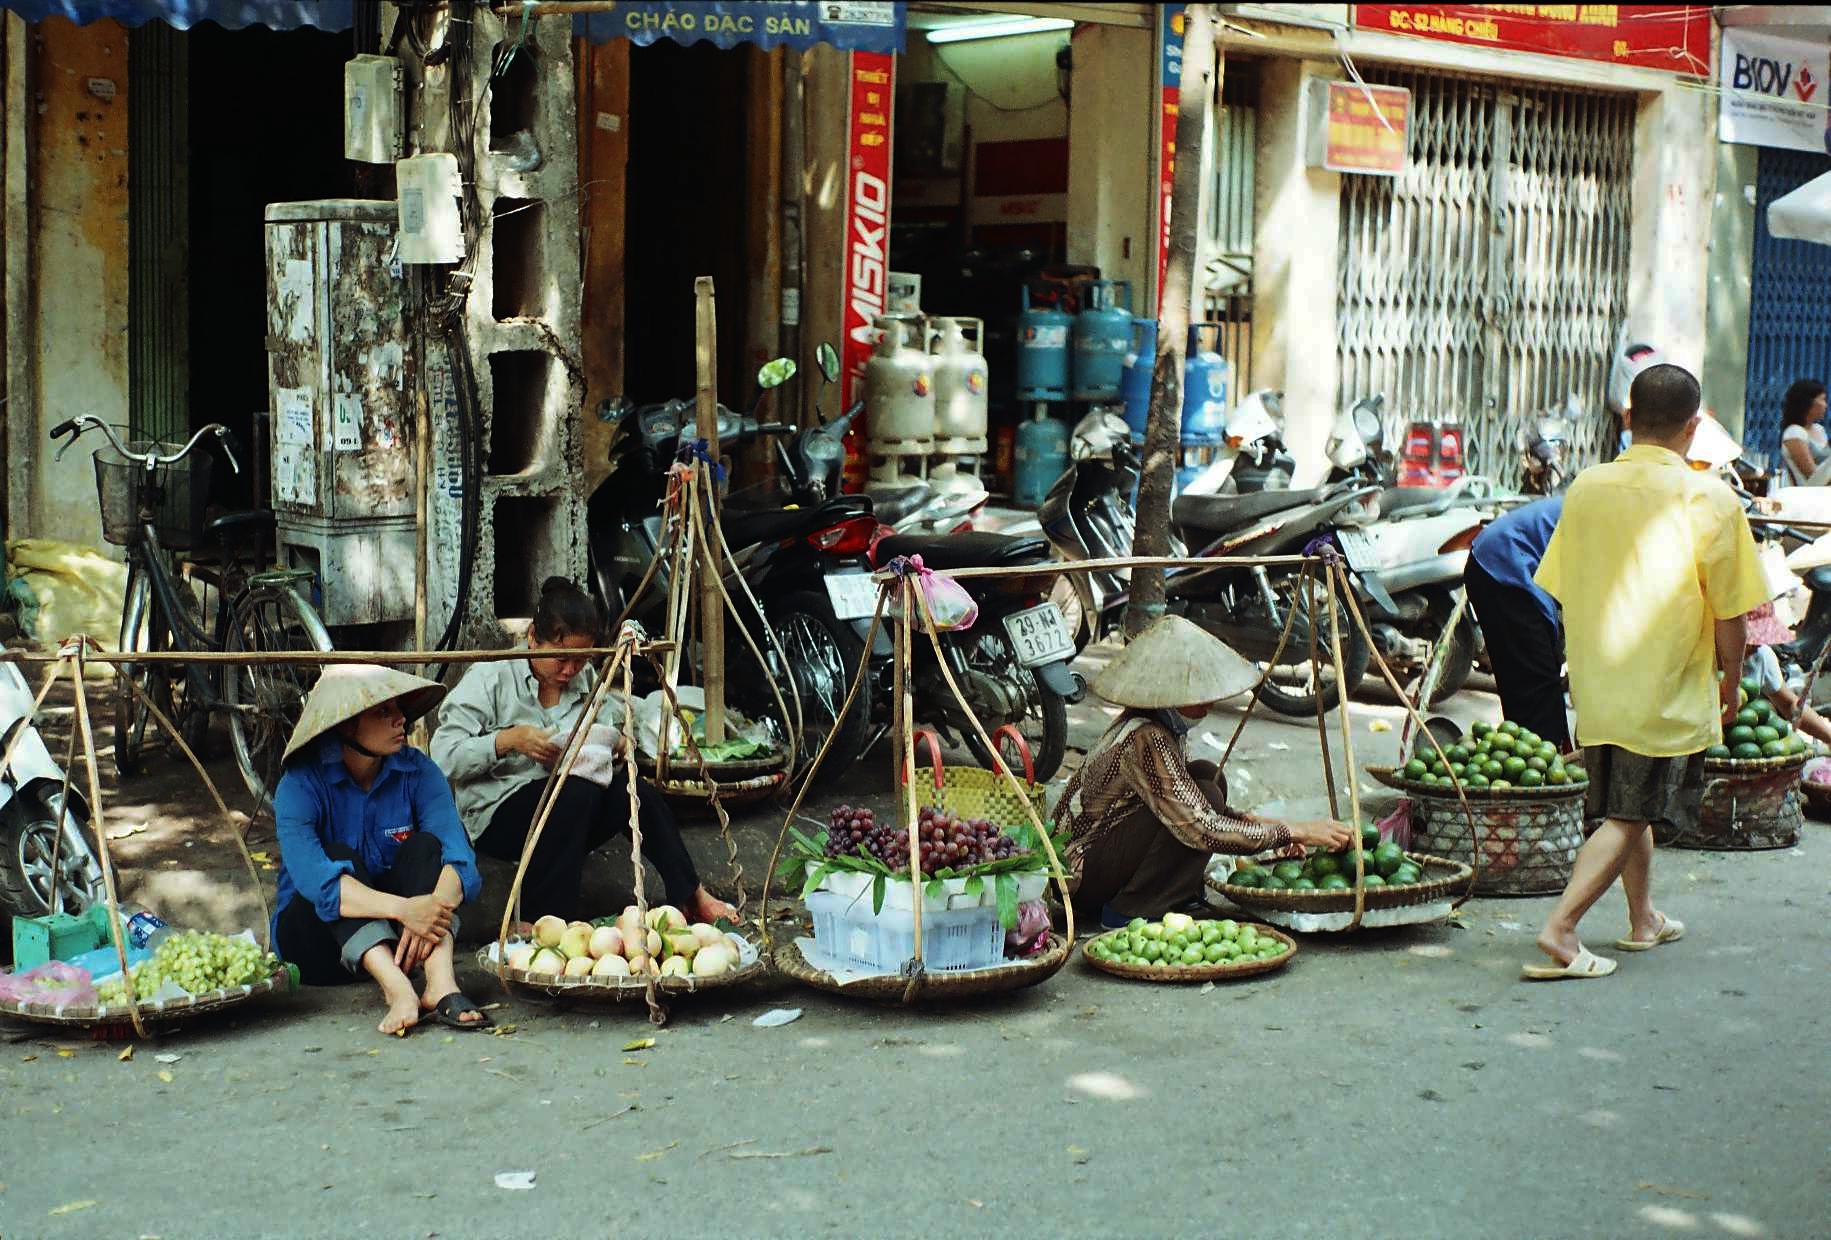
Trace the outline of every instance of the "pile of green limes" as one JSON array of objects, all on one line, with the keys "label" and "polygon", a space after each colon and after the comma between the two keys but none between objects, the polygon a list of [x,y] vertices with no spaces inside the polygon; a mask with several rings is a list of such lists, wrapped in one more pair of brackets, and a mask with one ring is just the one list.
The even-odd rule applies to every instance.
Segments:
[{"label": "pile of green limes", "polygon": [[1495,726],[1482,721],[1473,724],[1469,736],[1445,748],[1441,758],[1427,740],[1421,742],[1400,773],[1406,781],[1423,786],[1453,788],[1452,773],[1470,790],[1554,787],[1587,784],[1587,776],[1580,764],[1563,760],[1555,746],[1510,720]]},{"label": "pile of green limes", "polygon": [[[1355,851],[1351,848],[1329,853],[1314,853],[1302,861],[1284,860],[1267,867],[1248,864],[1238,867],[1228,879],[1229,885],[1266,890],[1345,890],[1353,888],[1355,876]],[[1420,881],[1421,869],[1394,841],[1381,840],[1378,828],[1369,824],[1361,827],[1359,846],[1362,851],[1363,887],[1394,887],[1414,885]]]},{"label": "pile of green limes", "polygon": [[1740,697],[1741,707],[1733,722],[1725,730],[1724,743],[1708,748],[1706,758],[1742,761],[1786,757],[1805,752],[1808,747],[1806,740],[1797,733],[1785,719],[1779,717],[1761,692],[1758,680],[1749,677],[1741,682]]},{"label": "pile of green limes", "polygon": [[1133,918],[1124,929],[1092,939],[1086,950],[1096,960],[1137,966],[1186,967],[1244,963],[1275,958],[1292,950],[1278,938],[1261,934],[1253,925],[1242,925],[1233,920],[1198,920],[1186,914],[1167,913],[1161,921],[1149,922],[1142,918]]}]

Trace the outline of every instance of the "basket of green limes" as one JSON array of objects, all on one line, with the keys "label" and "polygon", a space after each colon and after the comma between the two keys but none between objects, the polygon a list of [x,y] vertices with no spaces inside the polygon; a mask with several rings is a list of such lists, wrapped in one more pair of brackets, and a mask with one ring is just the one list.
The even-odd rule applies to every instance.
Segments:
[{"label": "basket of green limes", "polygon": [[1581,798],[1589,780],[1579,760],[1561,755],[1555,745],[1508,720],[1497,725],[1477,721],[1466,736],[1439,749],[1422,737],[1402,767],[1369,767],[1367,772],[1382,783],[1413,795],[1456,797],[1458,782],[1466,796],[1493,799]]},{"label": "basket of green limes", "polygon": [[1723,742],[1706,750],[1706,770],[1714,774],[1732,774],[1793,769],[1802,766],[1811,755],[1809,742],[1775,712],[1771,704],[1760,692],[1759,682],[1750,677],[1742,681],[1740,689],[1740,709],[1725,729]]},{"label": "basket of green limes", "polygon": [[1466,890],[1471,871],[1465,864],[1431,855],[1406,851],[1395,841],[1381,839],[1378,827],[1364,823],[1355,846],[1332,852],[1314,852],[1301,860],[1289,859],[1266,864],[1241,864],[1223,881],[1209,880],[1208,886],[1242,908],[1260,908],[1297,913],[1349,912],[1354,908],[1357,871],[1355,848],[1360,850],[1359,880],[1365,909],[1397,908],[1440,900]]}]

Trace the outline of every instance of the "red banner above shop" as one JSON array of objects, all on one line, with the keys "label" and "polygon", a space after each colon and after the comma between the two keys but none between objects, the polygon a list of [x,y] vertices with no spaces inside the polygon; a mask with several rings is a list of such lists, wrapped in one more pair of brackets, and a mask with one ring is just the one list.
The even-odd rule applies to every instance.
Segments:
[{"label": "red banner above shop", "polygon": [[1709,6],[1657,5],[1406,5],[1358,4],[1354,6],[1354,22],[1359,29],[1703,76],[1710,74],[1711,10]]},{"label": "red banner above shop", "polygon": [[885,312],[888,271],[892,115],[894,58],[886,53],[854,52],[850,55],[849,151],[846,202],[846,251],[842,316],[844,378],[842,384],[845,407],[862,397],[863,374],[875,342],[874,319]]}]

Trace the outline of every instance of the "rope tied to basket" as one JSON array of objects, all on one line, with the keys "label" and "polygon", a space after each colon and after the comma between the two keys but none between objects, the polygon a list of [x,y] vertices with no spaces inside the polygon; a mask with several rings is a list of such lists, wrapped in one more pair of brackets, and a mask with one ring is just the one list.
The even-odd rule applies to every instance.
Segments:
[{"label": "rope tied to basket", "polygon": [[710,444],[707,438],[697,438],[681,443],[676,454],[676,460],[690,468],[696,463],[702,463],[709,467],[714,481],[725,482],[727,475],[724,465],[710,455]]}]

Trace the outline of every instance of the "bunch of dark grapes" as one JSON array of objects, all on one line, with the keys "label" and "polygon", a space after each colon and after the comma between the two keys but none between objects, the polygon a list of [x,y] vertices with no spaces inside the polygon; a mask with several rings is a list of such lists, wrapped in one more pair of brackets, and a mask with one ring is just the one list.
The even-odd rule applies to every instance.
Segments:
[{"label": "bunch of dark grapes", "polygon": [[[987,820],[967,819],[930,807],[921,810],[917,826],[922,873],[930,874],[942,869],[956,869],[1006,858],[1015,853],[1017,844]],[[896,826],[876,823],[870,809],[841,806],[830,816],[826,847],[827,856],[855,855],[861,846],[896,874],[910,871],[909,834]]]}]

